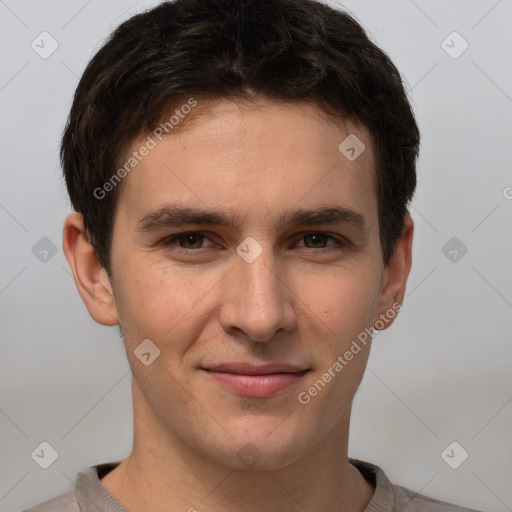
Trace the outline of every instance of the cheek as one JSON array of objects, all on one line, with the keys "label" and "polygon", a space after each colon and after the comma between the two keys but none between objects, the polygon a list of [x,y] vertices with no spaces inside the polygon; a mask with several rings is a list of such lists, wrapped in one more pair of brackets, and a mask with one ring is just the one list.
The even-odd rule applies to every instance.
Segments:
[{"label": "cheek", "polygon": [[371,336],[364,329],[372,327],[378,299],[375,274],[369,271],[365,277],[342,273],[344,277],[327,279],[321,288],[312,286],[309,291],[303,287],[302,294],[309,297],[308,307],[315,313],[308,313],[309,329],[313,328],[312,341],[314,348],[314,371],[301,388],[301,394],[298,401],[311,418],[325,418],[322,428],[325,434],[347,413],[365,370],[371,345]]},{"label": "cheek", "polygon": [[193,334],[193,330],[201,326],[199,319],[209,305],[209,295],[213,297],[216,284],[222,276],[214,272],[201,274],[197,269],[176,268],[160,263],[153,265],[132,265],[124,272],[122,281],[117,285],[118,291],[116,302],[126,342],[135,343],[147,338],[153,340],[161,349],[170,341],[186,344]]},{"label": "cheek", "polygon": [[298,280],[297,295],[309,311],[308,317],[315,317],[320,329],[325,330],[324,334],[332,338],[336,336],[337,346],[358,335],[365,327],[370,327],[373,323],[379,295],[378,279],[374,271],[369,268],[361,269],[354,269],[349,271],[345,268],[318,275],[313,279],[304,279]]}]

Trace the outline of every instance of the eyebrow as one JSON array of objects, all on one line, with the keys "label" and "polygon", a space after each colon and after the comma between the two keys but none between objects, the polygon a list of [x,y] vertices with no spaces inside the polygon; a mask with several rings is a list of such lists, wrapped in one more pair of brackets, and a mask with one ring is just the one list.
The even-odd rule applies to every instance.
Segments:
[{"label": "eyebrow", "polygon": [[[192,224],[214,226],[222,226],[234,228],[239,228],[245,217],[241,218],[232,213],[219,210],[192,208],[177,204],[170,204],[145,215],[138,221],[136,232],[150,232]],[[313,225],[348,224],[365,230],[369,230],[369,223],[367,218],[363,213],[350,208],[336,205],[310,209],[299,209],[279,214],[273,217],[276,227],[281,228],[286,226]]]}]

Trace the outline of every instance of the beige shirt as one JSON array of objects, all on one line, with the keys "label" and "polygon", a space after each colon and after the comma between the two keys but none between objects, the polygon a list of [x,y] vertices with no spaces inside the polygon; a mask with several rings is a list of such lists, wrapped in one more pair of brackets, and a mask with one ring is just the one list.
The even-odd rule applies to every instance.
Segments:
[{"label": "beige shirt", "polygon": [[[364,512],[478,512],[478,511],[435,500],[419,494],[400,486],[391,484],[384,472],[378,467],[372,464],[355,459],[350,459],[350,463],[356,467],[370,484],[375,488],[374,495]],[[27,510],[22,512],[129,512],[126,508],[119,504],[102,485],[100,481],[105,475],[119,465],[120,461],[89,467],[86,471],[77,473],[75,484],[75,489]]]}]

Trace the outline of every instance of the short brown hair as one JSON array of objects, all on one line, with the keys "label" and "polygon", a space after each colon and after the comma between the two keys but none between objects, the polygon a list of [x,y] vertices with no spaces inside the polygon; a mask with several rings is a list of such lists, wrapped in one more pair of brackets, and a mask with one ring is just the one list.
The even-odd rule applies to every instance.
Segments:
[{"label": "short brown hair", "polygon": [[100,199],[95,192],[110,180],[122,163],[128,148],[138,135],[151,132],[171,109],[191,98],[211,98],[250,99],[255,94],[279,101],[310,101],[335,118],[351,118],[364,124],[372,134],[377,163],[378,203],[380,240],[384,264],[388,263],[400,234],[416,184],[415,164],[419,149],[419,131],[398,71],[386,54],[369,40],[364,30],[350,15],[313,0],[176,0],[166,2],[128,19],[114,31],[88,64],[78,84],[62,139],[61,161],[68,191],[74,209],[82,214],[92,244],[103,267],[111,274],[110,257],[115,207],[121,187],[114,187]]}]

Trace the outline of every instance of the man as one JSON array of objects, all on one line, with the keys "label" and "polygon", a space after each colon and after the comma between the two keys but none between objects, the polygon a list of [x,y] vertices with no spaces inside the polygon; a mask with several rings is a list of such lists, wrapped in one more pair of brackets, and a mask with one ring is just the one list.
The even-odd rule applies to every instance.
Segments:
[{"label": "man", "polygon": [[456,511],[469,510],[430,499],[391,483],[379,467],[347,457],[351,404],[364,372],[374,331],[389,328],[400,310],[411,265],[413,224],[407,209],[415,188],[419,133],[396,68],[350,16],[311,0],[190,0],[164,3],[121,24],[89,63],[79,83],[62,142],[61,160],[74,211],[64,222],[63,247],[80,294],[91,316],[100,324],[120,327],[133,376],[134,440],[132,453],[122,461],[94,466],[78,474],[75,490],[29,510],[34,511],[263,511]]}]

